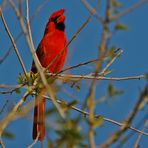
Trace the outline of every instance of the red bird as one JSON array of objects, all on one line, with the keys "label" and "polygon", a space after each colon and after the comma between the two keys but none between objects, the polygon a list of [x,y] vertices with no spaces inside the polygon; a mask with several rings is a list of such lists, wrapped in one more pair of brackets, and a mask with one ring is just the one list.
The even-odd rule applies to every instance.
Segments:
[{"label": "red bird", "polygon": [[[67,53],[67,47],[65,50],[64,47],[66,46],[67,42],[65,32],[65,26],[64,22],[66,17],[64,15],[64,9],[60,9],[52,14],[50,17],[45,29],[44,35],[37,49],[36,53],[38,57],[41,64],[44,68],[48,67],[49,64],[51,64],[48,69],[48,71],[54,73],[58,73],[62,68],[65,62],[66,57]],[[44,140],[45,134],[45,98],[41,98],[40,101],[38,99],[34,100],[36,101],[36,105],[34,109],[34,113],[33,132],[33,139],[39,138],[37,139],[41,141]],[[35,73],[38,71],[37,70],[33,61],[31,72]]]}]

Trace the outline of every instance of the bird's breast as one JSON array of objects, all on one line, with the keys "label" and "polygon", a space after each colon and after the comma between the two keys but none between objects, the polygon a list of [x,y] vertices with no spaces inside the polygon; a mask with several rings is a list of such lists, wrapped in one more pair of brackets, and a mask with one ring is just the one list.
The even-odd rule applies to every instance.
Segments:
[{"label": "bird's breast", "polygon": [[47,34],[46,35],[41,42],[42,42],[41,44],[45,46],[42,47],[44,55],[42,59],[40,61],[42,65],[42,66],[46,68],[47,66],[51,64],[50,68],[49,66],[49,71],[52,72],[56,73],[60,71],[62,68],[64,64],[66,57],[67,52],[67,48],[65,48],[67,42],[66,39],[65,33],[62,31],[55,31],[55,32]]}]

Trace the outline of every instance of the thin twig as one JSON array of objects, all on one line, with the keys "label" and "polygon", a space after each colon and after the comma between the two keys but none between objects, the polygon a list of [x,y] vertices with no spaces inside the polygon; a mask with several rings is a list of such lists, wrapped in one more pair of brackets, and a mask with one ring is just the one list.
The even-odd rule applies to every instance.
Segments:
[{"label": "thin twig", "polygon": [[129,116],[125,121],[124,127],[123,125],[122,128],[114,132],[111,137],[107,139],[104,143],[99,146],[99,148],[106,148],[110,146],[114,143],[128,130],[130,125],[135,117],[139,110],[139,108],[142,102],[143,102],[143,98],[148,94],[148,89],[146,86],[145,88],[142,92],[137,102],[129,115]]},{"label": "thin twig", "polygon": [[11,121],[14,120],[14,115],[15,117],[16,112],[18,109],[24,102],[29,95],[29,92],[26,92],[24,95],[19,101],[8,114],[4,119],[0,121],[0,126],[1,124],[0,129],[0,137],[1,137],[4,130]]},{"label": "thin twig", "polygon": [[7,5],[7,2],[8,1],[4,0],[0,7],[1,7],[2,11]]},{"label": "thin twig", "polygon": [[148,0],[139,0],[137,3],[128,8],[122,12],[118,14],[114,15],[116,16],[111,16],[110,20],[111,19],[112,20],[116,20],[123,16],[124,16],[130,13],[138,8],[144,4],[148,2]]},{"label": "thin twig", "polygon": [[[34,20],[35,16],[40,12],[43,7],[44,5],[45,7],[45,5],[48,0],[46,0],[42,3],[43,4],[38,7],[37,8],[32,16],[31,15],[30,23]],[[0,63],[1,65],[4,61],[10,54],[13,48],[13,44],[12,46],[11,44],[8,50],[4,55],[1,59],[0,57]],[[24,32],[25,31],[21,31],[14,40],[15,40],[15,43],[20,39]],[[4,2],[6,2],[5,0]]]},{"label": "thin twig", "polygon": [[3,112],[9,101],[8,102],[8,98],[4,103],[4,104],[0,110],[0,114]]},{"label": "thin twig", "polygon": [[0,91],[0,94],[12,94],[12,93],[17,91],[19,89],[17,88],[15,89],[13,89],[5,91]]},{"label": "thin twig", "polygon": [[[132,76],[124,77],[112,77],[98,76],[94,76],[89,74],[87,75],[80,75],[64,74],[59,74],[47,73],[47,75],[51,77],[55,77],[62,80],[77,81],[85,79],[89,79],[104,80],[120,81],[131,80],[138,80],[147,78],[145,76],[145,75]],[[1,93],[5,93],[3,94],[10,93],[11,93],[15,91],[20,88],[27,88],[25,89],[29,88],[27,86],[19,85],[0,85],[0,88],[4,88],[6,89],[8,88],[11,89],[9,88],[13,89],[5,92],[0,92]],[[35,86],[29,86],[30,88]]]},{"label": "thin twig", "polygon": [[[138,148],[138,146],[142,136],[142,133],[140,133],[135,143],[134,148]],[[147,119],[142,130],[143,133],[144,131],[148,125],[148,119]]]},{"label": "thin twig", "polygon": [[2,148],[6,148],[5,147],[4,143],[1,137],[0,138],[0,144]]},{"label": "thin twig", "polygon": [[0,85],[0,88],[18,88],[23,87],[22,83],[21,85]]},{"label": "thin twig", "polygon": [[23,15],[22,12],[22,0],[18,0],[18,8],[21,15]]},{"label": "thin twig", "polygon": [[81,0],[82,2],[89,11],[89,12],[95,16],[102,24],[103,22],[103,20],[101,16],[99,16],[96,10],[97,9],[95,9],[85,0]]},{"label": "thin twig", "polygon": [[[37,8],[33,14],[30,19],[31,20],[33,20],[36,16],[47,3],[49,0],[44,0]],[[30,21],[30,22],[31,22],[32,21]]]},{"label": "thin twig", "polygon": [[51,76],[56,77],[60,79],[67,80],[71,80],[78,81],[84,79],[89,79],[104,80],[108,80],[119,81],[128,80],[132,80],[136,79],[134,80],[139,80],[145,78],[146,78],[145,75],[132,76],[124,77],[111,77],[99,76],[95,76],[91,74],[90,76],[90,74],[86,75],[79,75],[65,74],[59,74],[47,73],[48,76]]},{"label": "thin twig", "polygon": [[[12,94],[12,93],[17,91],[18,89],[23,88],[29,88],[30,87],[30,88],[34,86],[23,86],[25,85],[23,84],[19,85],[12,86],[6,85],[0,85],[0,88],[7,89],[5,88],[9,89],[11,90],[4,91],[0,91],[0,94],[8,94],[8,93]],[[11,88],[12,89],[10,89],[10,88]]]},{"label": "thin twig", "polygon": [[40,134],[39,132],[36,138],[33,142],[34,143],[32,143],[26,148],[32,148],[38,141],[38,139]]},{"label": "thin twig", "polygon": [[[135,133],[132,132],[134,131],[130,131],[130,133],[128,133],[128,136],[127,134],[125,138],[124,134],[120,139],[121,139],[121,142],[114,147],[116,148],[123,147],[123,145],[127,143],[135,134]],[[148,114],[148,112],[138,123],[137,125],[136,123],[135,129],[137,129],[141,127],[142,124],[143,126],[143,123],[147,120]],[[123,139],[126,138],[126,142],[126,143],[122,143],[122,139]],[[140,134],[140,133],[139,132],[139,134]]]},{"label": "thin twig", "polygon": [[[87,103],[89,101],[88,109],[89,111],[89,134],[88,132],[90,146],[91,148],[95,148],[96,147],[95,142],[95,125],[94,127],[95,119],[94,121],[95,117],[94,111],[95,109],[95,101],[94,101],[96,89],[96,83],[97,85],[96,80],[98,79],[92,79],[92,85],[91,85],[88,93],[88,97],[86,99]],[[105,12],[106,14],[104,22],[102,23],[103,27],[103,31],[101,41],[99,48],[98,61],[96,64],[96,68],[94,74],[95,78],[97,76],[102,67],[103,62],[106,55],[105,56],[107,49],[108,33],[109,17],[110,13],[108,13],[110,10],[110,1],[107,1],[106,6],[106,12]]]},{"label": "thin twig", "polygon": [[44,85],[47,85],[47,82],[44,74],[42,70],[42,67],[38,58],[36,54],[33,42],[32,38],[31,27],[30,29],[29,15],[29,11],[28,0],[26,0],[26,19],[28,31],[29,37],[30,50],[34,60],[35,64],[36,67],[40,75]]},{"label": "thin twig", "polygon": [[49,89],[47,89],[52,99],[53,103],[56,107],[62,117],[64,118],[65,116],[64,112],[58,104],[57,105],[55,94],[52,88],[48,83],[45,77],[43,69],[36,54],[32,38],[31,27],[30,29],[29,15],[29,11],[28,0],[26,0],[26,19],[28,31],[30,43],[30,50],[32,54],[35,65],[41,77],[41,79],[45,87],[47,88]]},{"label": "thin twig", "polygon": [[[12,50],[13,49],[13,45],[11,45],[9,49],[8,48],[8,52],[7,50],[6,53],[1,57],[0,58],[0,63],[1,65],[8,56]],[[15,40],[16,42],[16,39]]]},{"label": "thin twig", "polygon": [[[32,100],[25,106],[21,108],[21,110],[20,108],[25,101],[28,96],[31,95],[32,92],[26,92],[24,95],[13,108],[8,114],[5,118],[0,121],[0,126],[1,124],[0,129],[0,138],[4,130],[8,125],[9,123],[10,125],[10,122],[18,118],[20,118],[26,116],[29,111],[34,107],[34,100]],[[40,99],[43,94],[46,94],[44,93],[48,90],[43,89],[42,90],[38,96],[37,95],[37,99]],[[19,112],[18,113],[18,109],[20,109]],[[38,103],[40,103],[40,100],[39,101]],[[35,105],[37,105],[36,103]]]},{"label": "thin twig", "polygon": [[[107,122],[112,123],[118,126],[123,127],[127,124],[123,122],[124,123],[118,122],[116,121],[105,117],[101,115],[96,115],[95,113],[95,118],[98,119],[100,119],[100,117],[104,119],[103,120]],[[71,106],[72,109],[84,115],[84,117],[91,115],[90,114],[89,112],[84,111],[77,107],[73,106]],[[146,136],[148,136],[148,133],[142,131],[135,128],[131,126],[129,126],[128,129],[132,129],[131,130]],[[67,104],[68,106],[68,103],[62,100],[58,100],[57,98],[56,102],[57,100],[57,103],[61,104],[62,106],[62,104],[66,105]],[[45,98],[51,101],[51,98],[49,96],[45,95],[44,96]]]},{"label": "thin twig", "polygon": [[[53,76],[53,77],[57,76],[59,78],[69,78],[84,79],[91,79],[106,80],[113,80],[117,81],[126,80],[132,80],[136,79],[134,80],[139,80],[145,78],[146,78],[145,75],[130,76],[126,77],[111,77],[99,76],[95,76],[97,77],[87,74],[89,75],[80,75],[64,74],[59,74],[47,73],[48,76]],[[17,88],[15,89],[20,88],[28,88],[25,86],[22,85],[24,84],[19,84],[21,85],[0,85],[0,88]]]},{"label": "thin twig", "polygon": [[25,75],[27,78],[27,72],[24,64],[20,54],[17,47],[15,42],[12,36],[6,23],[5,19],[3,15],[3,13],[0,7],[0,14],[3,24],[8,35],[11,41],[17,56],[22,68]]},{"label": "thin twig", "polygon": [[104,69],[99,73],[103,75],[104,75],[107,70],[111,65],[123,52],[123,50],[121,50],[117,55],[116,54],[114,58],[113,56],[113,59],[104,67],[106,68],[102,68]]},{"label": "thin twig", "polygon": [[12,8],[13,8],[16,15],[19,21],[23,32],[25,36],[25,38],[30,48],[29,36],[28,35],[26,26],[24,22],[23,17],[20,12],[18,8],[16,7],[15,3],[11,0],[9,0],[9,2]]},{"label": "thin twig", "polygon": [[98,59],[94,59],[86,62],[83,62],[73,66],[71,66],[67,68],[65,68],[65,69],[60,71],[59,73],[61,73],[72,69],[77,68],[81,66],[87,65],[88,64],[93,63],[98,61]]},{"label": "thin twig", "polygon": [[86,101],[90,103],[88,103],[89,105],[88,104],[89,116],[88,115],[89,122],[89,131],[88,135],[89,139],[89,143],[91,148],[95,148],[96,147],[95,140],[95,125],[94,127],[95,119],[95,113],[94,115],[95,107],[95,102],[94,98],[95,100],[96,85],[96,79],[93,79],[91,86],[89,90],[88,97],[87,95]]}]

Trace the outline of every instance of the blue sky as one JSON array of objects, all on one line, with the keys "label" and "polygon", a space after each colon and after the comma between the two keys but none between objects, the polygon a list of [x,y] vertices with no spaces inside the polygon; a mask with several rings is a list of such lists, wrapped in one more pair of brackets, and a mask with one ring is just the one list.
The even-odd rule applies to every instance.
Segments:
[{"label": "blue sky", "polygon": [[[148,28],[147,30],[148,22],[147,16],[148,12],[148,4],[145,4],[133,12],[121,18],[120,21],[128,26],[128,31],[120,31],[116,33],[110,42],[110,45],[116,45],[117,48],[122,48],[124,51],[123,55],[115,61],[111,67],[114,71],[109,76],[119,77],[122,76],[131,76],[144,74],[148,72],[147,64],[148,62],[148,40]],[[120,121],[124,120],[135,104],[139,97],[140,92],[144,87],[147,81],[143,80],[131,80],[127,81],[117,81],[119,82],[111,81],[108,82],[104,81],[98,81],[95,100],[101,97],[106,93],[106,87],[109,83],[113,84],[116,88],[124,90],[124,94],[114,99],[110,99],[111,104],[99,103],[96,107],[96,113],[115,120]],[[53,1],[49,1],[35,18],[31,24],[33,39],[35,47],[37,47],[43,35],[44,28],[51,13],[61,8],[65,8],[66,22],[66,32],[68,41],[90,15],[88,11],[81,1],[77,0],[73,1],[65,0],[55,0]],[[94,17],[91,21],[80,33],[74,41],[70,44],[67,60],[65,67],[79,63],[90,59],[97,58],[98,54],[98,47],[101,38],[102,28],[99,22]],[[16,140],[8,140],[4,139],[7,148],[14,147],[25,147],[32,142],[31,134],[32,128],[31,120],[32,116],[31,112],[28,117],[14,121],[8,126],[8,130],[16,134]],[[9,56],[0,66],[0,84],[9,84],[14,85],[16,84],[19,73],[22,73],[22,70],[14,52],[12,52]],[[16,37],[21,30],[21,28],[12,9],[8,6],[3,12],[10,30],[13,36]],[[24,37],[23,37],[17,42],[17,46],[21,54],[27,69],[29,72],[32,62],[32,58]],[[96,130],[97,133],[96,142],[98,144],[102,143],[114,130],[118,128],[117,126],[105,122],[105,126]],[[1,58],[7,50],[11,43],[5,31],[1,21],[0,22],[0,44],[1,46],[0,53]],[[79,92],[66,86],[64,87],[78,98],[81,98],[80,102],[83,102],[88,92],[89,81],[82,81],[81,86],[81,91]],[[7,110],[20,99],[20,95],[12,94],[14,95],[1,95],[0,108],[2,107],[7,98],[9,101],[9,106]],[[93,65],[89,65],[73,70],[70,72],[77,74],[84,74],[92,72],[94,69]],[[30,16],[33,14],[37,7],[41,4],[43,0],[38,0],[35,2],[30,0],[29,4],[30,10]],[[141,112],[140,110],[133,123],[133,127],[147,112],[147,106]],[[139,1],[136,0],[132,0],[125,3],[125,1],[121,0],[124,5],[123,10]],[[148,137],[143,136],[140,142],[141,147],[146,147],[148,144]],[[124,147],[133,147],[134,142],[137,138],[138,134],[136,134]],[[102,6],[96,11],[100,14],[103,14],[104,7]],[[91,1],[87,1],[94,7],[96,6],[97,0]],[[24,3],[23,12],[25,19],[25,5]],[[0,118],[4,117],[4,113]],[[64,96],[61,93],[60,96]]]}]

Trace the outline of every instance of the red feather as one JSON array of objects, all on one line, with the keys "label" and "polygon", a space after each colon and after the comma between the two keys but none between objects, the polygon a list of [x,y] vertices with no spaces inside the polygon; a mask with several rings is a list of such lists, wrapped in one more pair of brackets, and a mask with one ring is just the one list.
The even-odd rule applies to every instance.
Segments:
[{"label": "red feather", "polygon": [[[49,72],[56,73],[58,73],[62,68],[65,62],[66,57],[67,53],[67,47],[65,50],[64,47],[65,47],[67,42],[65,32],[65,26],[64,22],[65,20],[64,11],[66,10],[62,9],[53,13],[50,17],[48,22],[46,26],[44,35],[38,47],[36,52],[40,62],[43,67],[45,68],[50,64],[51,64],[49,68],[48,67]],[[44,140],[45,134],[45,98],[36,99],[36,105],[34,109],[34,113],[33,132],[33,139],[36,139],[38,135],[39,137],[37,138],[41,141]],[[33,62],[31,71],[35,73],[37,72],[34,62]],[[55,59],[56,57],[56,61]]]}]

